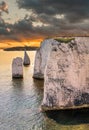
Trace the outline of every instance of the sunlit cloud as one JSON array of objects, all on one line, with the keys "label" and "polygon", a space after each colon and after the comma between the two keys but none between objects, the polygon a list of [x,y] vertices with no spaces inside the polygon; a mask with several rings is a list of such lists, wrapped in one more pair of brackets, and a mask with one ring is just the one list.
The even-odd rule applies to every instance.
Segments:
[{"label": "sunlit cloud", "polygon": [[11,29],[7,27],[6,30],[9,32],[11,32]]},{"label": "sunlit cloud", "polygon": [[58,14],[54,16],[55,18],[60,19],[64,19],[65,15],[63,14]]}]

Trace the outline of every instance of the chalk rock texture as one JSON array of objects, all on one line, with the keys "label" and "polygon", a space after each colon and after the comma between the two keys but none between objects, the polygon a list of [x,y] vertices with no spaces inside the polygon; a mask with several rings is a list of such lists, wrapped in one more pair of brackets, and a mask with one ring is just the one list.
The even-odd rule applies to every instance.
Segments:
[{"label": "chalk rock texture", "polygon": [[[46,65],[44,76],[44,96],[43,100],[42,105],[43,110],[47,110],[62,109],[80,108],[85,107],[89,107],[89,37],[75,37],[75,39],[68,43],[64,43],[54,44],[52,48],[48,59]],[[46,50],[46,48],[44,49]],[[46,51],[44,52],[46,53]]]},{"label": "chalk rock texture", "polygon": [[22,62],[23,64],[22,58],[18,57],[14,59],[13,58],[12,65],[12,77],[15,78],[22,78],[23,76],[23,66]]},{"label": "chalk rock texture", "polygon": [[30,65],[30,59],[26,51],[26,49],[24,52],[24,56],[23,65],[26,66]]},{"label": "chalk rock texture", "polygon": [[48,58],[53,45],[53,44],[57,44],[60,43],[53,39],[48,39],[44,40],[41,44],[41,47],[37,50],[35,58],[34,68],[34,72],[33,77],[39,79],[44,79],[44,73]]}]

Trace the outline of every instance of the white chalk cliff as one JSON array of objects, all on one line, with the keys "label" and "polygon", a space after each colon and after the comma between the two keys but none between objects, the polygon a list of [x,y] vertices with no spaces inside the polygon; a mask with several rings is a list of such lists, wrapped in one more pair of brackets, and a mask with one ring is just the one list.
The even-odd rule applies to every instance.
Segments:
[{"label": "white chalk cliff", "polygon": [[[89,107],[89,37],[76,37],[75,39],[68,43],[63,43],[53,44],[52,48],[49,54],[48,53],[50,46],[48,44],[42,48],[41,47],[42,53],[41,51],[39,55],[42,56],[41,62],[40,67],[44,67],[45,68],[39,68],[39,64],[37,69],[42,69],[38,72],[42,72],[43,75],[44,73],[44,96],[42,104],[42,108],[45,110],[63,109],[78,108],[85,107]],[[42,63],[42,61],[46,61],[46,63]],[[43,55],[42,54],[43,51],[44,52]],[[52,43],[55,42],[54,40]]]},{"label": "white chalk cliff", "polygon": [[26,65],[30,65],[30,59],[25,49],[24,54],[24,56],[23,65],[28,66]]},{"label": "white chalk cliff", "polygon": [[34,68],[34,72],[33,77],[39,79],[44,79],[44,71],[47,63],[48,57],[52,48],[53,44],[58,44],[58,42],[56,40],[52,39],[48,39],[44,40],[41,44],[40,48],[37,50],[35,58]]},{"label": "white chalk cliff", "polygon": [[23,76],[23,66],[22,62],[23,64],[22,58],[18,57],[16,58],[14,58],[12,62],[12,77],[15,78],[22,78]]}]

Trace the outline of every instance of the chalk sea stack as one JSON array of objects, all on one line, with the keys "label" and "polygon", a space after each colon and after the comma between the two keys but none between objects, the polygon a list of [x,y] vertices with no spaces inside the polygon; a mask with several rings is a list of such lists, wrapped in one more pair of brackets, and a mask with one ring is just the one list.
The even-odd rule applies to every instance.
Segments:
[{"label": "chalk sea stack", "polygon": [[22,58],[18,57],[16,58],[14,58],[12,62],[12,77],[15,78],[23,78],[23,62]]},{"label": "chalk sea stack", "polygon": [[[42,74],[42,78],[44,78],[44,95],[42,105],[42,109],[46,111],[47,110],[52,110],[59,109],[57,110],[64,109],[74,109],[78,108],[89,107],[89,37],[75,37],[75,38],[67,43],[58,41],[58,42],[54,40],[50,39],[44,41],[45,44],[42,44],[40,49],[37,51],[36,56],[35,63],[34,74]],[[40,76],[38,75],[37,75],[38,77]],[[50,48],[51,46],[51,50]]]},{"label": "chalk sea stack", "polygon": [[24,58],[23,65],[26,66],[30,65],[30,59],[25,49],[24,54]]},{"label": "chalk sea stack", "polygon": [[41,45],[39,49],[38,49],[36,53],[34,67],[34,71],[33,78],[40,79],[44,79],[44,73],[47,62],[51,49],[53,45],[53,44],[57,44],[60,43],[53,39],[47,39],[45,40],[41,43]]}]

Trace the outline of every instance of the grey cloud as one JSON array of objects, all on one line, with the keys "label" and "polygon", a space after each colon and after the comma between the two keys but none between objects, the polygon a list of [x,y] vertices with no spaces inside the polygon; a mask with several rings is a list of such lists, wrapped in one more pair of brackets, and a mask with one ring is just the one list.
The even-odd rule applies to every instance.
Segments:
[{"label": "grey cloud", "polygon": [[65,14],[66,18],[66,20],[70,21],[71,22],[79,21],[79,23],[81,19],[82,20],[86,18],[87,20],[87,16],[89,19],[89,0],[17,0],[18,4],[20,8],[29,9],[33,10],[34,13],[35,11],[38,15],[40,14],[44,14],[42,13],[46,14],[51,16],[50,17],[56,14]]},{"label": "grey cloud", "polygon": [[[42,24],[42,26],[40,27],[32,27],[32,31],[35,30],[34,32],[38,31],[38,35],[40,32],[40,35],[44,35],[44,37],[50,34],[50,36],[53,35],[55,35],[63,33],[76,33],[80,34],[81,31],[82,33],[82,34],[86,32],[89,33],[88,31],[89,27],[89,23],[88,22],[86,26],[85,20],[89,21],[89,0],[17,0],[17,1],[19,8],[23,8],[29,11],[32,10],[33,12],[33,13],[29,18],[33,25],[34,21],[36,23],[41,22]],[[57,15],[64,15],[64,18],[60,18],[54,17]],[[46,24],[49,26],[44,26]]]},{"label": "grey cloud", "polygon": [[0,4],[0,34],[1,36],[6,35],[10,34],[9,33],[9,28],[7,28],[7,25],[2,17],[2,12],[4,12],[8,13],[8,6],[6,2],[2,1]]},{"label": "grey cloud", "polygon": [[[63,20],[59,20],[56,18],[52,19],[51,17],[50,21],[47,23],[51,22],[49,23],[52,23],[47,26],[44,25],[44,24],[41,26],[35,26],[34,28],[32,21],[32,18],[28,17],[30,18],[26,18],[26,16],[24,19],[20,20],[16,23],[10,27],[12,31],[11,35],[10,35],[12,38],[12,33],[17,39],[17,41],[20,41],[22,37],[26,39],[26,38],[29,39],[34,39],[43,38],[55,36],[57,35],[57,36],[64,32],[65,33],[67,33],[68,29],[70,33],[74,33],[74,31],[76,31],[79,33],[79,32],[81,29],[81,25],[77,27],[78,29],[78,31],[77,31],[76,26],[77,25],[71,24],[72,25],[67,24],[66,26],[66,22],[62,21]],[[33,21],[35,21],[35,17],[34,19]],[[40,19],[39,16],[38,19]],[[55,24],[55,29],[54,27]],[[83,28],[82,29],[83,31]]]},{"label": "grey cloud", "polygon": [[[17,0],[17,1],[19,8],[23,8],[29,11],[31,10],[33,13],[29,16],[27,15],[23,18],[25,19],[21,19],[17,22],[13,24],[7,24],[7,26],[4,22],[0,32],[0,39],[5,39],[5,38],[13,40],[20,42],[24,40],[22,39],[34,39],[50,37],[55,36],[59,36],[62,34],[78,34],[78,35],[82,33],[83,34],[89,34],[89,13],[89,0]],[[57,18],[56,15],[64,15],[64,18]],[[36,25],[35,27],[34,24],[35,23],[41,23],[41,26]],[[10,28],[11,31],[5,30],[7,27]],[[1,24],[0,26],[1,28]]]},{"label": "grey cloud", "polygon": [[9,35],[10,33],[8,30],[10,25],[5,23],[3,19],[3,22],[0,22],[0,35]]},{"label": "grey cloud", "polygon": [[[86,29],[84,29],[84,24],[83,26],[78,24],[77,28],[76,30],[76,25],[72,24],[71,25],[69,24],[66,25],[66,22],[63,21],[59,19],[59,20],[56,18],[52,19],[52,18],[47,22],[50,23],[48,22],[52,23],[47,26],[44,25],[44,24],[41,26],[35,26],[34,28],[32,20],[29,16],[29,18],[25,17],[23,18],[25,19],[20,20],[14,24],[6,24],[4,23],[0,24],[0,40],[3,40],[4,42],[5,39],[12,40],[19,42],[22,42],[24,38],[25,39],[35,39],[44,38],[58,36],[63,33],[64,34],[73,33],[77,32],[78,33],[82,31],[83,29],[84,33],[87,31],[88,31],[88,25],[86,25]],[[8,30],[5,29],[8,28],[11,30],[9,33]],[[38,19],[40,19],[39,16]],[[34,20],[35,22],[35,17]],[[44,17],[43,18],[44,20]]]}]

